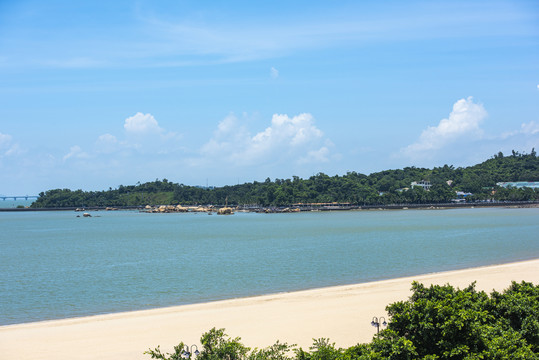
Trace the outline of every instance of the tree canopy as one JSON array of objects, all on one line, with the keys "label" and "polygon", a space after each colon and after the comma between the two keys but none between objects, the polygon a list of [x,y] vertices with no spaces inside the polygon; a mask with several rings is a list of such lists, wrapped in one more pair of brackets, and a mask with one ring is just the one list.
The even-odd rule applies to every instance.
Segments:
[{"label": "tree canopy", "polygon": [[[114,189],[110,188],[105,191],[88,191],[64,189],[49,190],[41,193],[39,198],[31,205],[36,208],[57,207],[123,206],[221,204],[229,203],[239,205],[286,206],[298,203],[328,203],[333,202],[360,205],[413,204],[427,204],[446,203],[455,198],[456,190],[473,194],[467,200],[500,200],[523,201],[539,200],[539,191],[528,188],[509,188],[497,187],[495,183],[510,181],[539,181],[539,160],[533,148],[531,154],[522,154],[514,151],[511,155],[505,156],[500,152],[482,163],[466,168],[456,168],[446,165],[432,169],[409,167],[403,169],[387,170],[366,175],[355,172],[332,176],[320,173],[303,180],[295,175],[290,179],[267,179],[263,182],[255,182],[229,186],[205,188],[174,183],[166,179],[126,186],[120,185]],[[411,187],[413,181],[427,180],[433,185],[428,192],[420,187]]]}]

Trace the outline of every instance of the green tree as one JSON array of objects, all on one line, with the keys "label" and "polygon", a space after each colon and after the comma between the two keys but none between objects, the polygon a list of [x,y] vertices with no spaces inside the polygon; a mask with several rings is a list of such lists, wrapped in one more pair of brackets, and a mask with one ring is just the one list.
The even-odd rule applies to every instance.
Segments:
[{"label": "green tree", "polygon": [[152,359],[167,360],[183,360],[184,358],[182,357],[184,349],[185,349],[185,345],[182,341],[176,346],[174,346],[174,352],[170,353],[163,353],[160,348],[160,346],[158,346],[154,349],[150,349],[143,353],[150,355]]},{"label": "green tree", "polygon": [[342,359],[344,351],[341,349],[335,348],[335,343],[330,343],[329,339],[325,338],[318,339],[313,339],[313,345],[309,349],[311,350],[308,352],[300,348],[295,351],[297,360],[333,360]]},{"label": "green tree", "polygon": [[[110,188],[106,191],[86,192],[81,190],[57,189],[40,193],[40,197],[31,206],[37,208],[54,207],[121,206],[183,204],[187,205],[204,204],[224,204],[227,198],[230,205],[239,204],[258,204],[264,206],[287,206],[294,203],[339,202],[349,202],[360,205],[378,205],[396,203],[410,203],[421,204],[447,202],[453,198],[455,190],[474,193],[472,199],[479,200],[489,199],[522,201],[539,200],[539,191],[530,189],[505,189],[496,187],[496,182],[509,181],[539,181],[539,160],[533,148],[531,154],[523,154],[515,151],[509,156],[504,156],[501,152],[481,163],[467,168],[457,168],[447,165],[431,169],[411,167],[393,170],[387,170],[367,175],[351,172],[343,176],[330,176],[320,173],[307,179],[302,179],[296,176],[291,179],[276,179],[272,182],[269,177],[264,181],[212,188],[204,188],[174,183],[166,179],[132,185],[120,185],[115,189]],[[397,190],[410,187],[411,181],[430,180],[433,186],[430,191],[423,191],[417,187],[408,191]],[[451,186],[446,185],[451,179]]]},{"label": "green tree", "polygon": [[[202,350],[197,359],[210,360],[222,359],[273,360],[295,359],[300,360],[410,360],[414,359],[429,360],[515,359],[524,360],[539,360],[539,287],[527,282],[518,283],[513,282],[507,290],[501,293],[495,291],[489,296],[484,292],[475,290],[475,283],[461,290],[448,285],[431,285],[429,288],[414,281],[412,285],[412,294],[409,299],[391,304],[386,308],[390,317],[389,327],[375,336],[371,343],[353,346],[347,349],[336,348],[335,344],[324,338],[316,339],[308,351],[278,341],[268,348],[251,350],[240,342],[241,338],[231,338],[225,334],[224,329],[212,329],[201,336]],[[185,343],[181,343],[174,348],[174,353],[163,354],[159,347],[146,352],[154,359],[169,360],[179,360]],[[287,356],[291,351],[295,357]]]},{"label": "green tree", "polygon": [[395,345],[400,344],[399,351],[406,356],[394,358],[443,359],[504,359],[508,358],[527,359],[538,359],[536,350],[538,313],[537,309],[539,289],[528,283],[517,284],[513,283],[512,287],[503,295],[494,292],[491,299],[486,293],[476,291],[474,284],[462,290],[456,290],[451,285],[426,287],[414,282],[412,286],[413,294],[408,301],[403,301],[392,304],[387,307],[391,320],[388,326],[373,343],[373,349],[390,359],[395,353]]},{"label": "green tree", "polygon": [[285,360],[290,359],[287,354],[291,349],[295,345],[289,345],[286,343],[281,343],[278,341],[273,345],[263,349],[254,349],[249,355],[246,359],[249,360]]},{"label": "green tree", "polygon": [[197,359],[204,360],[219,360],[223,359],[234,360],[239,360],[244,358],[249,351],[251,349],[240,343],[241,338],[237,337],[235,338],[231,338],[226,334],[224,329],[218,329],[214,328],[201,336],[202,351]]}]

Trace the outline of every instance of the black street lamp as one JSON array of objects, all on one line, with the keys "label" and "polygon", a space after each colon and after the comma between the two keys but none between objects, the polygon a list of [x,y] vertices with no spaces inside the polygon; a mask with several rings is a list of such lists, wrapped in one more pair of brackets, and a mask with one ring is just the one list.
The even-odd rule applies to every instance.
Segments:
[{"label": "black street lamp", "polygon": [[[182,358],[186,359],[190,359],[190,358],[192,355],[197,356],[200,354],[196,345],[191,345],[191,347],[190,347],[186,345],[185,348],[185,349],[181,354]],[[195,351],[193,353],[193,349],[194,347]]]},{"label": "black street lamp", "polygon": [[381,318],[375,317],[374,316],[371,322],[371,325],[377,328],[377,334],[378,334],[380,330],[380,326],[387,326],[387,323],[384,317],[379,317]]}]

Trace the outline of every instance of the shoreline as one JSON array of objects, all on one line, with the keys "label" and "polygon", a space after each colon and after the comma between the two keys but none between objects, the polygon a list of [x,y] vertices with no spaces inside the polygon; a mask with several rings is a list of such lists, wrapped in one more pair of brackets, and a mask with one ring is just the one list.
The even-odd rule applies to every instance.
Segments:
[{"label": "shoreline", "polygon": [[[308,204],[304,204],[297,209],[302,212],[317,211],[349,211],[382,210],[419,210],[442,209],[477,208],[497,207],[514,208],[539,208],[539,201],[494,201],[492,202],[447,203],[411,204],[364,205],[350,205],[346,206],[336,205],[321,205],[313,206]],[[141,211],[145,210],[145,206],[141,205],[135,205],[131,206],[125,206],[107,207],[109,206],[71,207],[37,208],[27,207],[18,208],[14,207],[4,208],[0,207],[0,212],[17,212],[62,211],[113,211],[136,210]],[[274,212],[285,213],[291,211],[281,211],[285,209],[294,208],[295,204],[283,206],[259,206],[255,208],[236,205],[235,208],[239,211],[261,213],[270,213]],[[222,207],[225,205],[219,205],[214,208]],[[204,205],[201,207],[208,207],[208,205]],[[184,205],[189,207],[190,205]]]},{"label": "shoreline", "polygon": [[490,294],[493,290],[502,291],[509,286],[512,280],[539,283],[539,259],[403,277],[357,284],[343,285],[193,304],[56,320],[49,320],[0,326],[0,352],[8,358],[29,359],[67,359],[71,358],[88,359],[150,359],[142,352],[160,345],[165,352],[172,351],[172,347],[181,341],[190,344],[199,344],[200,335],[214,327],[224,328],[231,337],[241,336],[244,344],[251,347],[266,347],[278,340],[307,348],[312,344],[312,338],[328,337],[339,347],[346,347],[372,340],[375,330],[370,324],[372,317],[387,316],[385,306],[396,301],[408,299],[412,281],[418,281],[427,285],[448,283],[455,287],[463,288],[476,281],[476,289],[485,291]]},{"label": "shoreline", "polygon": [[339,284],[314,286],[296,289],[271,292],[266,292],[226,297],[175,304],[166,304],[154,307],[146,307],[120,310],[105,312],[99,312],[62,317],[49,318],[10,323],[0,323],[0,331],[3,327],[28,325],[62,321],[76,321],[79,319],[90,319],[98,317],[106,317],[124,314],[129,314],[150,311],[179,308],[181,307],[202,305],[232,301],[254,299],[262,297],[276,297],[291,294],[297,294],[305,292],[319,291],[360,286],[366,286],[370,284],[378,284],[382,285],[385,282],[413,279],[420,277],[422,278],[456,272],[522,263],[538,260],[539,258],[531,257],[504,261],[504,262],[442,270],[415,274],[408,274],[397,277],[389,278],[370,279],[360,282],[343,283]]}]

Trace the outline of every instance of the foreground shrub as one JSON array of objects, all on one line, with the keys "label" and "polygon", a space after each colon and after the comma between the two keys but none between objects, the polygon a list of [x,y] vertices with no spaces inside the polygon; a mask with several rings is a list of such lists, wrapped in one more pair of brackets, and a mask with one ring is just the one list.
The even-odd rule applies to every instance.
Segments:
[{"label": "foreground shrub", "polygon": [[[539,287],[527,282],[518,283],[513,282],[509,288],[502,293],[494,291],[490,297],[484,292],[475,290],[475,283],[462,290],[456,289],[449,285],[427,287],[414,281],[412,285],[412,295],[408,300],[397,302],[386,307],[390,320],[387,328],[376,335],[371,343],[358,345],[345,349],[338,348],[327,339],[316,339],[308,351],[278,341],[270,347],[252,350],[242,344],[240,338],[231,338],[221,329],[212,329],[201,337],[202,350],[196,359],[202,360],[235,359],[258,360],[268,359],[273,360],[295,359],[300,360],[368,360],[389,359],[400,360],[411,359],[434,360],[511,359],[539,359]],[[164,354],[158,348],[145,352],[154,359],[169,360],[182,360],[182,349],[186,346],[181,342],[172,353]]]}]

